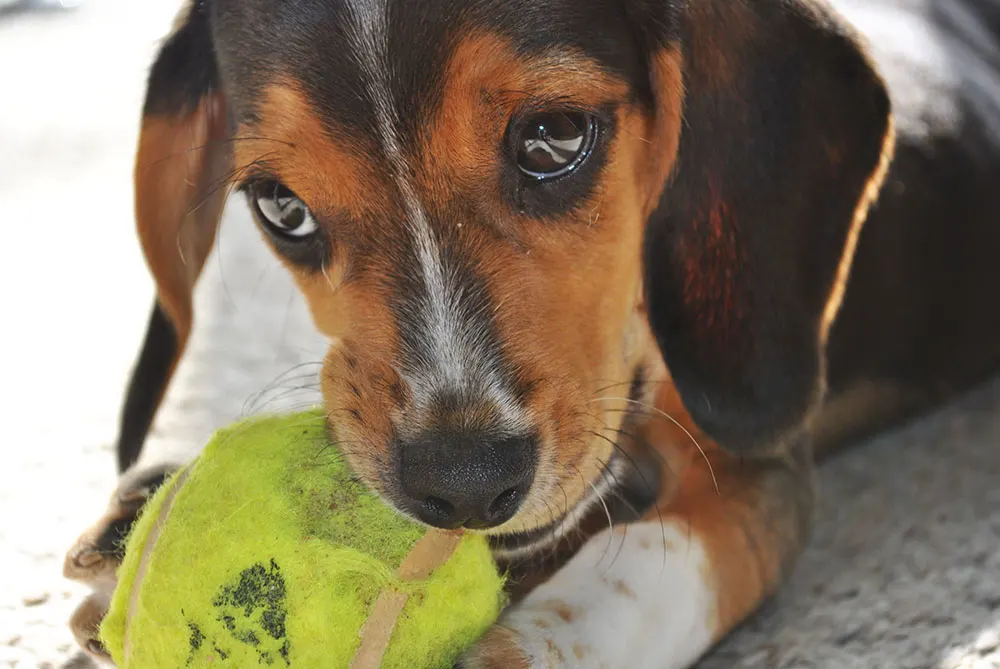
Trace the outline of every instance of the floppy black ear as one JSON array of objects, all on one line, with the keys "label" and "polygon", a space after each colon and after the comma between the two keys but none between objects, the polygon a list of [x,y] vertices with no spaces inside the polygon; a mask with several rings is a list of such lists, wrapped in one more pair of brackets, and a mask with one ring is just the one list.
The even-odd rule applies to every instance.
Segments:
[{"label": "floppy black ear", "polygon": [[826,336],[840,303],[858,234],[890,161],[894,138],[889,99],[883,83],[849,29],[818,1],[792,0],[630,0],[650,56],[653,98],[678,94],[660,82],[672,78],[658,69],[679,61],[683,79],[682,130],[674,169],[648,226],[645,247],[645,278],[650,322],[680,394],[699,427],[725,447],[743,453],[777,445],[803,426],[824,392]]},{"label": "floppy black ear", "polygon": [[122,413],[117,451],[120,471],[136,462],[155,414],[187,342],[193,324],[192,297],[195,284],[214,243],[217,227],[227,194],[227,182],[232,166],[229,123],[225,99],[221,92],[208,15],[207,0],[192,0],[180,13],[172,33],[160,49],[149,76],[135,166],[135,205],[137,230],[148,265],[154,277],[157,293],[142,352],[133,374]]}]

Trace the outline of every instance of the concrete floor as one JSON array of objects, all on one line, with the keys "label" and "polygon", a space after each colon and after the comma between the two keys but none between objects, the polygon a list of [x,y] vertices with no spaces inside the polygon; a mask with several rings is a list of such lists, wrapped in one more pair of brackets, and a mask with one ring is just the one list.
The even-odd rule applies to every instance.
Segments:
[{"label": "concrete floor", "polygon": [[82,591],[61,579],[62,556],[69,541],[102,505],[115,480],[109,444],[114,435],[118,399],[140,336],[151,287],[133,237],[128,181],[144,73],[157,36],[169,23],[174,3],[100,0],[74,13],[0,13],[0,206],[6,234],[0,246],[0,303],[4,312],[0,353],[0,415],[7,426],[0,480],[0,667],[61,667],[74,653],[65,623]]},{"label": "concrete floor", "polygon": [[[177,0],[92,0],[74,13],[0,14],[0,209],[5,223],[0,251],[0,304],[5,315],[0,360],[0,414],[9,426],[0,481],[0,667],[80,667],[65,622],[83,591],[60,577],[63,550],[101,510],[114,482],[112,448],[121,393],[141,337],[153,290],[133,234],[130,175],[144,75],[159,36],[169,27]],[[901,669],[1000,669],[1000,386],[987,386],[947,411],[828,463],[822,474],[823,498],[816,535],[789,586],[702,666],[706,669],[734,668]],[[263,249],[241,206],[232,205],[197,297],[202,319],[154,435],[153,457],[184,456],[214,428],[250,410],[298,407],[316,398],[305,379],[323,348],[284,273]]]}]

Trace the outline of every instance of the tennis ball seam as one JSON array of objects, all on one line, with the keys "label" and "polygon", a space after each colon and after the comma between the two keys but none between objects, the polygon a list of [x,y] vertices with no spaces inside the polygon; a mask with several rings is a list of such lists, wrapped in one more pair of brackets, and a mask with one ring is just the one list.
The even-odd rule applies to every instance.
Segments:
[{"label": "tennis ball seam", "polygon": [[[409,569],[411,555],[428,530],[404,519],[352,478],[342,454],[332,446],[321,411],[250,419],[220,431],[199,457],[175,475],[149,500],[129,534],[126,559],[119,571],[119,587],[100,633],[122,669],[162,669],[255,666],[260,663],[305,668],[317,666],[348,668],[361,642],[361,632],[380,594],[389,590],[407,599],[397,618],[383,662],[385,668],[449,667],[460,652],[482,634],[495,619],[503,605],[503,584],[484,537],[466,534],[447,563],[418,579]],[[255,581],[246,580],[269,563],[281,573],[268,572]],[[126,627],[131,635],[128,657],[122,657]],[[148,566],[138,575],[140,562]]]},{"label": "tennis ball seam", "polygon": [[[409,593],[384,588],[376,598],[360,631],[361,642],[349,669],[378,669],[387,651],[398,621],[410,597]],[[397,573],[403,581],[424,581],[452,558],[461,540],[461,534],[431,531],[419,540],[400,564]]]},{"label": "tennis ball seam", "polygon": [[126,626],[123,641],[123,653],[126,658],[131,657],[131,637],[128,621],[137,609],[141,585],[148,569],[149,564],[153,557],[155,546],[165,526],[175,501],[190,473],[190,468],[186,468],[177,474],[170,489],[166,494],[153,525],[146,538],[133,581],[126,613]]}]

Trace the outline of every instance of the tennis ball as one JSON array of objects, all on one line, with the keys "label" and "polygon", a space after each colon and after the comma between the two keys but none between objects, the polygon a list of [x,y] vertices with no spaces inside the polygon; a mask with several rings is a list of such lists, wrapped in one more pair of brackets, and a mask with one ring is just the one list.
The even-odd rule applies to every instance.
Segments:
[{"label": "tennis ball", "polygon": [[119,668],[243,667],[258,666],[368,669],[378,667],[407,669],[447,667],[493,623],[503,606],[503,578],[498,573],[484,536],[431,531],[395,513],[352,476],[343,458],[330,443],[321,411],[284,416],[252,419],[218,432],[199,458],[168,480],[149,501],[130,532],[116,590],[100,631],[102,640]]}]

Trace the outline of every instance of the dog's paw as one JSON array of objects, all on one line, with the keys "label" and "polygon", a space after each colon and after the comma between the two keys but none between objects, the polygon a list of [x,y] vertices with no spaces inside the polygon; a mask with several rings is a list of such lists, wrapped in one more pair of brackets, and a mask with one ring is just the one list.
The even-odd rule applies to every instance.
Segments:
[{"label": "dog's paw", "polygon": [[77,608],[70,619],[69,624],[72,633],[78,644],[85,654],[100,665],[110,664],[111,659],[99,638],[99,627],[107,611],[110,603],[111,589],[101,588],[89,595]]},{"label": "dog's paw", "polygon": [[110,658],[99,639],[99,627],[108,609],[117,580],[117,570],[124,557],[124,540],[147,500],[177,467],[173,465],[163,465],[158,467],[134,470],[123,475],[103,515],[75,541],[65,557],[63,571],[65,577],[92,587],[93,591],[76,609],[69,622],[72,634],[83,651],[100,665],[108,665]]},{"label": "dog's paw", "polygon": [[157,467],[132,471],[124,474],[110,500],[105,513],[75,541],[65,557],[63,571],[66,578],[97,588],[113,589],[117,569],[124,556],[124,540],[146,501],[176,468],[170,464]]},{"label": "dog's paw", "polygon": [[454,669],[537,669],[546,665],[534,663],[530,660],[519,635],[512,630],[495,624],[476,644],[473,648],[466,652],[456,665]]}]

